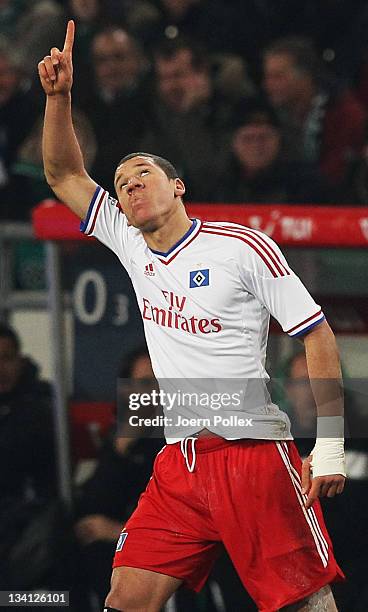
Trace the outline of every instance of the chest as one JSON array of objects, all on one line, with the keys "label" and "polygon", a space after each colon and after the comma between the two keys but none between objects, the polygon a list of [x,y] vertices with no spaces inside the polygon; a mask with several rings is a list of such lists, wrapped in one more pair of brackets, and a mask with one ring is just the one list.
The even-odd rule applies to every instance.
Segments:
[{"label": "chest", "polygon": [[230,256],[198,248],[184,251],[171,261],[164,262],[147,248],[136,257],[132,266],[132,280],[141,310],[149,305],[155,307],[162,308],[188,316],[195,315],[207,316],[212,315],[230,316],[239,309],[244,298],[244,292],[235,260]]}]

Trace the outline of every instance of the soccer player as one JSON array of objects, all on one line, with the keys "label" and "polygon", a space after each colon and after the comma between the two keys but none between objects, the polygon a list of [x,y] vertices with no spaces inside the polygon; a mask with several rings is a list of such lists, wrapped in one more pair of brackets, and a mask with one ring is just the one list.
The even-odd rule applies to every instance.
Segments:
[{"label": "soccer player", "polygon": [[[72,54],[75,24],[69,21],[63,50],[54,49],[39,64],[40,81],[47,96],[43,144],[45,175],[54,192],[82,219],[81,230],[112,248],[128,272],[136,291],[155,377],[170,387],[177,380],[189,380],[201,390],[207,384],[217,390],[222,380],[242,381],[243,400],[237,403],[224,394],[218,406],[184,406],[177,400],[165,414],[187,425],[178,424],[167,436],[168,443],[156,458],[153,476],[119,539],[115,555],[113,575],[105,610],[157,612],[181,584],[200,591],[223,542],[243,583],[261,611],[292,610],[336,610],[329,583],[344,577],[334,558],[331,543],[322,518],[318,497],[342,493],[344,483],[343,413],[340,366],[334,336],[321,311],[287,263],[276,243],[264,234],[236,224],[202,222],[188,218],[183,202],[185,185],[169,162],[147,153],[135,153],[121,160],[115,172],[116,201],[87,175],[71,121]],[[302,466],[291,437],[287,417],[272,403],[265,390],[265,352],[270,312],[290,336],[302,336],[318,414],[317,439],[313,451]],[[249,426],[226,426],[233,417]],[[214,414],[224,421],[213,427]],[[208,418],[208,427],[200,426],[201,417]]]}]

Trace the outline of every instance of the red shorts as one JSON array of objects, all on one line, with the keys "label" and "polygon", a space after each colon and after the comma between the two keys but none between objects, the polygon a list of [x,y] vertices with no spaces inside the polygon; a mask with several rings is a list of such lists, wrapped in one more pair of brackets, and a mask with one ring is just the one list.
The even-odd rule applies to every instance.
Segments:
[{"label": "red shorts", "polygon": [[120,538],[112,567],[127,566],[141,568],[169,575],[183,580],[187,587],[197,591],[202,588],[219,553],[223,543],[245,587],[262,612],[272,612],[314,593],[330,582],[344,577],[334,558],[331,543],[323,519],[319,502],[306,512],[300,482],[301,460],[293,442],[258,441],[254,440],[228,441],[221,438],[198,438],[195,442],[195,464],[193,473],[188,470],[193,458],[190,451],[187,465],[179,443],[166,446],[156,457],[152,476]]}]

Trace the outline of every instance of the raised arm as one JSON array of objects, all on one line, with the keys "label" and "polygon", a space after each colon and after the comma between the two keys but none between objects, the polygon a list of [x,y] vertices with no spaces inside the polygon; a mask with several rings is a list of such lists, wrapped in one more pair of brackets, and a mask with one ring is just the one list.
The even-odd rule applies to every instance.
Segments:
[{"label": "raised arm", "polygon": [[[323,322],[306,335],[304,339],[308,371],[312,390],[317,408],[317,437],[315,446],[309,458],[303,462],[303,487],[308,494],[307,507],[310,507],[318,496],[325,496],[332,497],[337,493],[341,493],[344,487],[345,477],[344,452],[344,424],[343,389],[339,356],[334,335],[327,322]],[[313,470],[313,480],[310,482],[310,470],[311,466]]]},{"label": "raised arm", "polygon": [[73,79],[72,53],[73,47],[75,26],[73,21],[69,20],[63,49],[52,48],[49,56],[45,57],[38,65],[40,81],[47,97],[45,111],[43,137],[43,155],[45,176],[48,183],[58,198],[63,201],[82,219],[86,216],[89,204],[96,188],[96,183],[90,178],[85,169],[82,154],[73,128],[71,110],[71,91]]}]

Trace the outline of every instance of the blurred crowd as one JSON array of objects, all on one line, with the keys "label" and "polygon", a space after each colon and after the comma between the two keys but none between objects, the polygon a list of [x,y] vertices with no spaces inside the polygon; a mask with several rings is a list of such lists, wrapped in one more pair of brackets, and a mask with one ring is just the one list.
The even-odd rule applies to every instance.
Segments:
[{"label": "blurred crowd", "polygon": [[62,47],[67,18],[74,18],[77,28],[74,56],[75,74],[73,92],[75,126],[88,170],[95,180],[113,193],[113,174],[118,161],[130,151],[145,151],[170,158],[186,183],[188,201],[341,204],[366,205],[368,186],[368,10],[365,1],[334,0],[295,2],[286,0],[47,0],[0,0],[0,220],[29,220],[31,208],[44,198],[53,197],[43,177],[41,145],[44,98],[37,77],[37,63],[54,46]]}]

